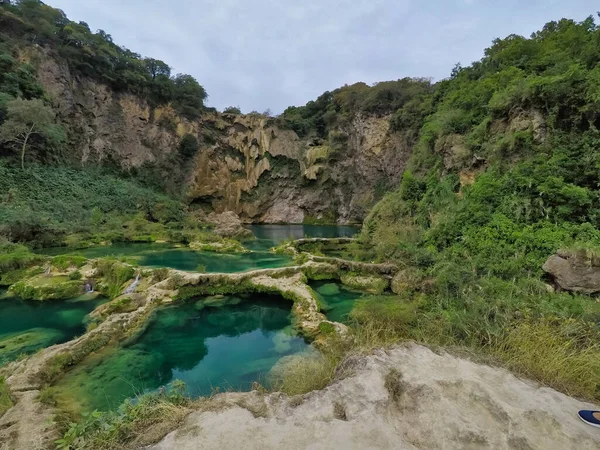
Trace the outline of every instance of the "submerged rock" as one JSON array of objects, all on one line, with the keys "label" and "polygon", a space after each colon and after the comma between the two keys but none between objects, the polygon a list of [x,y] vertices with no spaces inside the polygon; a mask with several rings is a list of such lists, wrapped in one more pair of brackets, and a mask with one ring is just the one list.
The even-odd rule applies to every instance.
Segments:
[{"label": "submerged rock", "polygon": [[565,290],[585,294],[593,294],[600,293],[600,263],[592,256],[588,256],[584,250],[576,251],[559,250],[556,254],[551,256],[542,267],[545,272],[551,276],[560,287]]}]

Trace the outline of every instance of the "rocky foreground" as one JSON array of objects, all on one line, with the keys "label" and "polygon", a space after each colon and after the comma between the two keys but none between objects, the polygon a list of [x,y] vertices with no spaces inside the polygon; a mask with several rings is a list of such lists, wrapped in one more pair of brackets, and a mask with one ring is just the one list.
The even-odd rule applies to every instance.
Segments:
[{"label": "rocky foreground", "polygon": [[591,427],[578,420],[577,411],[594,407],[546,387],[517,378],[506,370],[475,363],[446,353],[437,354],[425,347],[413,344],[377,352],[370,356],[353,358],[344,367],[349,375],[324,390],[291,398],[278,394],[263,395],[257,392],[223,394],[216,399],[221,407],[191,414],[182,426],[151,448],[155,450],[228,449],[411,449],[535,449],[580,450],[600,448],[600,429]]}]

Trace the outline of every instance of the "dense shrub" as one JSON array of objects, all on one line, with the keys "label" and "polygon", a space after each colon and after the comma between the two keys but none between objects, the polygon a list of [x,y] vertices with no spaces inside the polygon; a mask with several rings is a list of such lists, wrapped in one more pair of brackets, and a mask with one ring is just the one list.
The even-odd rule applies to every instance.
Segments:
[{"label": "dense shrub", "polygon": [[[0,204],[0,234],[13,240],[42,245],[61,244],[66,234],[82,233],[81,240],[85,240],[85,233],[98,233],[106,229],[105,240],[127,240],[134,237],[152,234],[152,224],[159,225],[183,221],[185,207],[179,202],[135,183],[93,171],[86,171],[55,167],[34,166],[21,170],[0,163],[0,190],[3,200]],[[130,222],[138,215],[138,221]]]}]

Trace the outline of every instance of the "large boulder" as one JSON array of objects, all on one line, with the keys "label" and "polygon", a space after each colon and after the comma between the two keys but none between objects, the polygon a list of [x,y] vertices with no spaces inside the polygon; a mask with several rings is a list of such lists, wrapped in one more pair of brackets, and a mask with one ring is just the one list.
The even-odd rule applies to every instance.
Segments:
[{"label": "large boulder", "polygon": [[242,238],[252,238],[253,236],[251,231],[243,226],[242,222],[237,214],[231,211],[227,211],[220,214],[212,213],[208,216],[207,220],[215,225],[215,233],[223,237]]},{"label": "large boulder", "polygon": [[543,270],[553,278],[558,286],[565,290],[585,294],[591,294],[600,293],[600,264],[594,257],[587,254],[584,250],[576,251],[559,250],[557,254],[550,256],[543,266]]}]

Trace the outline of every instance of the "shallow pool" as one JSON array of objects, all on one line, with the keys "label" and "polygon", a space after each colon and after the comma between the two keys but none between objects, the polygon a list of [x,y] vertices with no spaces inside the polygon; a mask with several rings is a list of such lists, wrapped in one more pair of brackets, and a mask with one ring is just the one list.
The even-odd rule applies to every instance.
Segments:
[{"label": "shallow pool", "polygon": [[115,244],[108,246],[101,246],[72,251],[66,248],[45,249],[43,253],[53,255],[68,253],[76,253],[91,259],[105,257],[134,257],[139,265],[156,268],[167,267],[187,271],[199,271],[229,273],[260,269],[283,267],[292,263],[291,258],[285,255],[277,255],[268,251],[245,253],[221,253],[194,251],[188,248],[178,248],[168,244]]},{"label": "shallow pool", "polygon": [[14,360],[23,355],[31,354],[42,348],[67,341],[85,332],[85,317],[105,300],[99,297],[89,294],[72,300],[40,302],[30,301],[26,302],[16,298],[5,298],[6,290],[1,290],[0,295],[0,365]]},{"label": "shallow pool", "polygon": [[269,251],[273,247],[290,238],[296,239],[304,237],[342,237],[353,236],[359,228],[348,226],[288,225],[252,225],[247,227],[252,230],[257,239],[242,242],[252,252],[248,253],[220,253],[195,251],[185,247],[175,246],[171,244],[147,243],[118,243],[107,246],[99,246],[75,251],[66,247],[45,249],[41,253],[53,256],[68,253],[76,253],[91,259],[105,257],[134,257],[140,266],[144,266],[157,268],[166,267],[187,271],[199,271],[227,273],[241,272],[251,270],[285,267],[292,264],[292,260],[289,256],[275,254]]},{"label": "shallow pool", "polygon": [[309,286],[316,292],[323,306],[323,312],[328,320],[343,323],[348,321],[349,315],[353,308],[356,300],[361,298],[365,294],[350,290],[340,283],[328,280],[324,281],[313,281],[309,282]]},{"label": "shallow pool", "polygon": [[292,239],[311,238],[323,238],[352,237],[359,231],[359,227],[349,226],[323,225],[289,225],[284,224],[280,225],[275,224],[271,225],[264,225],[248,225],[247,227],[252,231],[256,238],[256,240],[244,243],[250,250],[266,250],[279,244],[284,241]]},{"label": "shallow pool", "polygon": [[282,357],[304,351],[309,346],[291,326],[291,303],[279,297],[260,295],[246,295],[238,297],[208,297],[159,310],[144,334],[130,345],[104,351],[85,360],[64,376],[57,384],[59,401],[68,403],[81,411],[113,409],[122,403],[124,399],[159,388],[176,379],[186,382],[189,395],[195,397],[208,395],[215,390],[250,390],[254,381],[266,383],[266,376],[270,370]]}]

